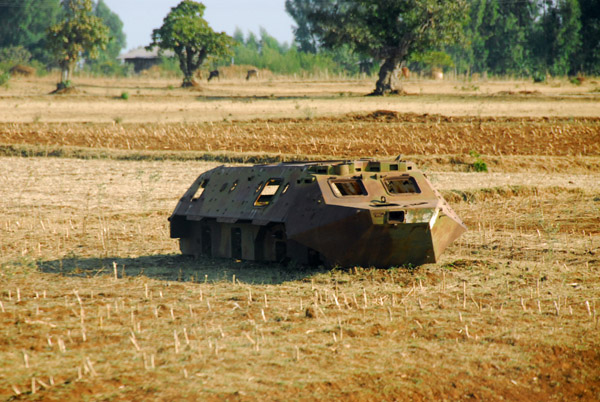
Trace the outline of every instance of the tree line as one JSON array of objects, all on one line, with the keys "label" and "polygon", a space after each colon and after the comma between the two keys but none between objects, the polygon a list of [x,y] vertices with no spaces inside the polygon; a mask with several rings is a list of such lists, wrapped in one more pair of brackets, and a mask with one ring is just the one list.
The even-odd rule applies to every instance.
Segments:
[{"label": "tree line", "polygon": [[[371,73],[370,69],[361,70],[360,57],[352,54],[344,48],[332,50],[324,49],[319,52],[303,52],[296,43],[280,42],[268,33],[266,29],[260,28],[258,35],[250,31],[245,36],[241,29],[237,28],[234,33],[233,38],[235,42],[232,48],[232,56],[235,64],[255,66],[260,69],[267,69],[277,74],[319,74],[325,72],[329,72],[333,74],[347,74],[352,75],[362,72]],[[230,63],[232,59],[219,59],[212,64],[216,67]]]},{"label": "tree line", "polygon": [[296,40],[301,51],[317,53],[324,49],[334,49],[348,45],[352,53],[365,59],[372,58],[380,63],[379,76],[374,94],[382,94],[393,90],[392,78],[398,66],[407,65],[421,69],[429,67],[454,68],[458,74],[484,73],[525,76],[540,80],[548,74],[559,76],[581,74],[600,75],[600,4],[597,0],[358,0],[286,0],[286,9],[296,22],[294,30]]},{"label": "tree line", "polygon": [[535,76],[546,73],[557,76],[583,74],[600,75],[600,2],[596,0],[471,0],[468,23],[465,30],[466,41],[463,45],[448,47],[448,51],[452,56],[460,71],[488,72],[492,74],[507,74]]},{"label": "tree line", "polygon": [[[5,68],[12,64],[27,64],[43,70],[49,67],[58,67],[61,61],[60,50],[53,39],[68,40],[64,35],[59,38],[58,24],[76,21],[72,17],[77,15],[86,19],[78,24],[83,29],[87,28],[92,35],[101,37],[100,42],[95,45],[84,40],[84,48],[75,50],[86,60],[87,67],[95,72],[113,73],[118,71],[121,67],[116,58],[127,43],[121,19],[101,0],[94,2],[86,0],[4,0],[0,4],[0,67]],[[73,34],[76,28],[72,25],[70,29]],[[80,35],[85,35],[84,31],[79,31]],[[55,28],[53,33],[49,32],[51,28]]]},{"label": "tree line", "polygon": [[[421,69],[430,52],[444,52],[450,56],[449,60],[442,62],[442,66],[455,67],[458,73],[488,73],[496,75],[512,75],[529,76],[542,72],[557,76],[579,74],[600,75],[600,2],[596,0],[474,0],[451,2],[447,1],[327,0],[286,0],[286,9],[296,22],[294,29],[295,39],[300,51],[317,53],[323,49],[352,43],[354,50],[366,57],[373,55],[372,47],[382,48],[381,38],[393,31],[420,10],[427,10],[442,14],[435,18],[439,33],[448,34],[451,29],[459,28],[461,32],[455,32],[452,38],[437,38],[425,48],[415,49],[402,61]],[[448,8],[460,9],[459,13],[452,15],[450,21],[442,21],[440,17],[448,13]],[[395,41],[407,43],[402,35],[392,35]],[[368,23],[374,27],[368,33],[360,32]],[[362,42],[360,35],[366,36]],[[437,64],[434,59],[429,64]]]},{"label": "tree line", "polygon": [[[197,68],[216,67],[229,63],[246,64],[284,74],[325,71],[351,73],[379,71],[374,94],[383,94],[393,90],[393,78],[399,66],[406,65],[413,69],[450,68],[460,74],[482,73],[525,76],[541,79],[547,75],[600,74],[600,7],[597,0],[286,0],[286,10],[295,20],[294,44],[280,43],[262,28],[258,35],[251,32],[245,36],[238,28],[232,38],[222,32],[214,32],[203,17],[205,6],[197,1],[183,0],[166,15],[161,27],[154,30],[150,45],[174,51],[186,86]],[[86,60],[85,67],[95,72],[107,74],[123,73],[124,67],[115,59],[125,45],[122,20],[101,0],[4,0],[0,5],[0,70],[10,62],[20,62],[43,66],[59,66],[65,82],[78,60]]]}]

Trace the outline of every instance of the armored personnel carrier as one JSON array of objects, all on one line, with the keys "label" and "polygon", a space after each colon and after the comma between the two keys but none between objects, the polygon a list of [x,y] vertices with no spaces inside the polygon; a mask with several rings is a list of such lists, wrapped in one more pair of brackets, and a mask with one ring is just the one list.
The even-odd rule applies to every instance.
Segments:
[{"label": "armored personnel carrier", "polygon": [[344,266],[365,266],[386,267],[410,264],[417,265],[435,262],[448,245],[460,236],[467,228],[425,176],[414,164],[399,159],[393,160],[373,160],[297,162],[236,167],[221,166],[201,174],[181,198],[169,220],[171,238],[180,238],[180,250],[187,255],[221,257],[249,260],[283,262],[292,259],[302,264],[326,264]]}]

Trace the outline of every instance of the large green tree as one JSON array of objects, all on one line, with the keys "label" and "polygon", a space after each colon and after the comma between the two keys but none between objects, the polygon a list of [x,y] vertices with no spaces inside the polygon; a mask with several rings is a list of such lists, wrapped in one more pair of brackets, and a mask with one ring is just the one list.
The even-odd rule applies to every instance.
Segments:
[{"label": "large green tree", "polygon": [[481,32],[486,38],[485,46],[487,55],[487,70],[495,74],[525,74],[531,69],[531,61],[530,46],[536,12],[535,0],[524,0],[516,2],[508,2],[500,0],[488,0],[488,14],[493,15],[493,19],[486,19],[481,26]]},{"label": "large green tree", "polygon": [[293,27],[294,36],[300,51],[310,53],[317,53],[318,47],[318,40],[315,34],[315,28],[312,22],[308,17],[312,10],[321,3],[329,0],[286,0],[285,7],[287,12],[295,21],[297,26]]},{"label": "large green tree", "polygon": [[61,81],[56,89],[62,89],[70,85],[70,78],[74,67],[84,52],[87,52],[90,58],[96,58],[100,49],[105,49],[109,39],[109,28],[103,24],[102,20],[93,14],[93,4],[91,0],[66,0],[63,2],[65,9],[65,15],[63,20],[48,29],[48,45],[54,54],[62,72]]},{"label": "large green tree", "polygon": [[104,49],[101,48],[96,59],[90,59],[87,53],[85,55],[86,63],[94,73],[102,73],[107,75],[111,75],[125,71],[124,67],[117,58],[121,51],[126,45],[126,37],[123,31],[123,23],[118,15],[109,8],[103,0],[99,0],[94,8],[94,15],[101,19],[104,24],[109,28],[109,41]]},{"label": "large green tree", "polygon": [[454,43],[462,38],[468,9],[466,0],[342,0],[320,1],[304,0],[313,4],[306,17],[311,23],[313,32],[323,46],[331,49],[346,45],[350,46],[353,51],[370,56],[381,61],[378,80],[373,95],[383,95],[393,90],[393,72],[414,53],[421,53],[448,43]]},{"label": "large green tree", "polygon": [[101,51],[101,55],[113,60],[117,58],[121,51],[126,45],[126,37],[123,31],[123,23],[118,15],[109,8],[103,0],[99,0],[94,9],[94,15],[101,19],[103,22],[109,29],[110,40],[107,45],[105,50]]},{"label": "large green tree", "polygon": [[362,54],[352,49],[352,47],[346,44],[326,49],[321,49],[319,39],[316,34],[317,29],[316,25],[316,21],[312,20],[309,16],[317,6],[323,7],[325,3],[333,4],[334,0],[286,0],[285,5],[286,11],[295,21],[297,25],[293,29],[295,41],[300,52],[316,54],[318,53],[323,56],[332,58],[341,67],[347,72],[355,74],[361,72],[370,73],[373,68],[376,64],[372,57],[367,54]]},{"label": "large green tree", "polygon": [[589,74],[600,75],[600,2],[597,0],[579,0],[581,19],[581,28],[580,33],[581,43],[578,50],[572,59],[572,70],[579,72],[586,72]]},{"label": "large green tree", "polygon": [[235,41],[223,32],[218,33],[212,30],[207,21],[203,18],[205,7],[202,3],[189,0],[184,0],[171,10],[165,18],[161,27],[152,32],[152,43],[146,48],[150,49],[156,45],[163,50],[172,49],[178,57],[181,70],[184,75],[182,86],[188,87],[193,85],[193,76],[209,55],[215,57],[221,57],[232,53],[230,47],[234,45]]},{"label": "large green tree", "polygon": [[578,0],[544,0],[542,7],[542,13],[539,26],[537,32],[537,40],[534,41],[535,46],[534,53],[537,58],[537,63],[540,69],[544,69],[554,75],[564,75],[569,73],[571,63],[580,47],[581,40],[580,36],[581,22],[581,13]]},{"label": "large green tree", "polygon": [[46,33],[47,28],[58,21],[58,17],[61,11],[61,7],[60,0],[4,0],[0,2],[0,48],[17,47],[22,47],[29,51],[32,56],[39,61],[46,62],[50,60],[50,55],[45,45]]}]

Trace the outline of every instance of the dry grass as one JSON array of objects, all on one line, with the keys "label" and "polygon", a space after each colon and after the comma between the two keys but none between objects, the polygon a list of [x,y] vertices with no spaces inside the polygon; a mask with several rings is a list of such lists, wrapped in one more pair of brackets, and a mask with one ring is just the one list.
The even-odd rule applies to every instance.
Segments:
[{"label": "dry grass", "polygon": [[[53,79],[13,80],[0,98],[0,150],[0,264],[0,400],[263,400],[314,399],[383,400],[600,400],[600,131],[596,91],[557,81],[545,86],[514,82],[442,83],[413,80],[405,88],[418,96],[375,99],[358,96],[372,90],[373,81],[303,82],[277,78],[248,83],[224,79],[194,92],[167,88],[178,82],[145,78],[98,81],[82,79],[78,96],[49,97]],[[439,263],[415,268],[327,270],[212,259],[190,260],[179,255],[176,242],[169,238],[167,218],[182,193],[201,172],[217,164],[200,160],[239,162],[311,157],[394,156],[401,153],[420,164],[471,230],[450,247]],[[491,173],[472,173],[475,155],[480,152]],[[379,109],[414,113],[353,113]],[[125,90],[131,93],[130,101],[115,99]],[[251,120],[268,114],[271,120]]]},{"label": "dry grass", "polygon": [[[379,109],[384,109],[407,113],[442,114],[448,116],[549,116],[585,116],[598,117],[599,94],[593,91],[596,85],[593,79],[581,86],[558,81],[551,84],[534,84],[523,81],[488,81],[473,83],[454,81],[437,82],[424,79],[416,79],[405,82],[405,90],[410,96],[364,97],[374,89],[374,79],[340,79],[336,81],[279,79],[264,79],[248,82],[236,79],[205,83],[199,88],[181,90],[179,79],[154,79],[142,77],[123,79],[101,79],[83,78],[75,79],[78,89],[78,94],[59,96],[48,95],[55,87],[57,77],[12,80],[8,91],[0,87],[0,122],[79,122],[110,123],[116,121],[134,123],[198,122],[283,117],[306,118],[354,113],[364,113]],[[123,100],[119,97],[124,91],[129,93],[129,100]]]},{"label": "dry grass", "polygon": [[2,275],[11,281],[4,286],[2,322],[6,336],[0,392],[4,396],[37,391],[36,395],[21,395],[27,399],[61,400],[84,396],[91,399],[137,400],[150,398],[162,400],[233,399],[243,400],[300,398],[305,399],[467,399],[597,399],[600,391],[597,314],[597,269],[553,269],[527,264],[496,264],[478,260],[459,260],[446,268],[424,268],[416,272],[362,270],[309,275],[305,280],[272,285],[251,285],[229,278],[213,283],[203,283],[202,274],[211,270],[185,270],[185,281],[163,281],[152,278],[152,271],[123,279],[118,265],[118,278],[93,271],[88,279],[7,268]]},{"label": "dry grass", "polygon": [[2,337],[5,347],[0,348],[0,396],[61,401],[77,395],[93,399],[263,399],[288,399],[293,395],[306,399],[341,398],[360,400],[386,399],[546,399],[550,398],[595,400],[600,395],[598,307],[600,308],[598,207],[599,197],[597,174],[575,174],[552,178],[542,172],[526,174],[429,173],[471,229],[448,252],[441,263],[416,269],[325,271],[218,260],[190,260],[176,255],[176,243],[168,238],[166,218],[180,195],[198,173],[214,165],[198,162],[148,162],[38,158],[3,158],[0,184],[4,197],[0,203],[2,245],[0,287]]}]

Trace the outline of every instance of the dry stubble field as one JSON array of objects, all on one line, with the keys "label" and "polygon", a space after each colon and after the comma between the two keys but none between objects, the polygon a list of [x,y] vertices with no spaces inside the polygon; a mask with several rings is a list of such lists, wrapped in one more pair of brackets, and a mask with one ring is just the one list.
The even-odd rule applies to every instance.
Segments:
[{"label": "dry stubble field", "polygon": [[[447,92],[436,94],[434,83],[410,82],[423,88],[422,95],[378,99],[336,96],[340,83],[307,83],[306,102],[325,102],[331,109],[304,110],[293,103],[280,110],[282,97],[293,91],[288,82],[256,82],[254,91],[273,91],[275,99],[252,99],[243,83],[222,81],[220,90],[246,94],[235,102],[235,122],[198,109],[196,118],[167,123],[172,102],[192,107],[200,95],[176,89],[177,101],[162,93],[163,82],[119,81],[122,86],[140,87],[145,99],[126,101],[132,117],[117,124],[110,116],[126,102],[104,95],[123,90],[110,81],[79,94],[57,98],[33,91],[34,80],[14,83],[0,101],[0,254],[0,398],[9,400],[276,399],[422,400],[426,399],[597,400],[600,396],[600,257],[600,115],[596,95],[579,87],[538,87],[533,95],[518,94],[526,83],[486,83],[511,93],[496,97],[486,113],[461,109],[461,105],[481,102],[482,94],[463,93],[463,83],[444,83]],[[167,218],[180,195],[198,174],[224,161],[235,162],[328,157],[383,156],[401,154],[419,163],[471,229],[435,265],[379,270],[362,267],[329,270],[220,260],[191,260],[177,255],[177,244],[168,237]],[[30,104],[62,104],[54,119],[30,119]],[[508,96],[539,111],[525,118],[521,109],[510,113]],[[474,173],[472,151],[479,153],[491,172]],[[96,108],[92,119],[84,111],[68,118],[66,111],[106,103],[106,108]],[[432,96],[442,100],[448,113],[430,114]],[[275,112],[266,119],[257,119],[254,101]],[[585,97],[581,113],[553,113],[574,108],[573,98]],[[146,105],[155,104],[154,120],[146,120]],[[350,82],[343,85],[368,89],[369,82]],[[407,101],[415,109],[405,115]]]}]

